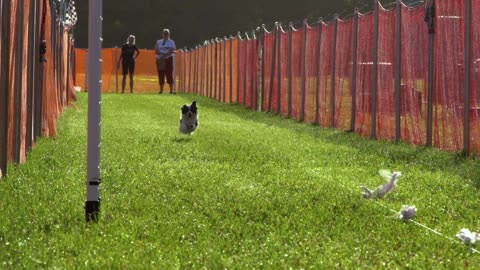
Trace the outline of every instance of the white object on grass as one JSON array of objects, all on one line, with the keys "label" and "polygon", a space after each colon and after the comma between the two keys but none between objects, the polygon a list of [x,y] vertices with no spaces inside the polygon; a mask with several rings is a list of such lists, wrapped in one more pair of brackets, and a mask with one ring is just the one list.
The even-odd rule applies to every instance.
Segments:
[{"label": "white object on grass", "polygon": [[463,242],[466,244],[475,244],[478,240],[480,243],[480,233],[475,232],[471,232],[471,231],[465,228],[464,228],[460,230],[460,231],[456,236]]},{"label": "white object on grass", "polygon": [[415,206],[412,206],[404,205],[400,211],[399,214],[399,218],[403,220],[409,220],[414,218],[417,210]]},{"label": "white object on grass", "polygon": [[378,187],[374,190],[373,191],[364,186],[361,186],[364,191],[363,196],[365,198],[370,198],[374,197],[378,198],[382,198],[396,188],[397,183],[398,179],[403,175],[399,172],[393,172],[393,173],[387,170],[379,170],[379,174],[386,180],[386,183]]}]

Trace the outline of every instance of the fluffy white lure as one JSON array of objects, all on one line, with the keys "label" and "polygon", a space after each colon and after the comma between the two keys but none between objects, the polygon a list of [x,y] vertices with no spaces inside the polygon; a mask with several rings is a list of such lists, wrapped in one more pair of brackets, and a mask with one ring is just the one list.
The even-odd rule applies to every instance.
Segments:
[{"label": "fluffy white lure", "polygon": [[364,191],[364,193],[362,194],[364,198],[382,198],[392,191],[396,188],[398,179],[403,175],[399,172],[393,172],[393,173],[387,170],[379,170],[379,174],[386,180],[386,183],[378,187],[374,190],[373,191],[364,186],[361,186]]},{"label": "fluffy white lure", "polygon": [[476,244],[476,242],[480,242],[480,233],[475,232],[471,232],[471,231],[465,228],[464,228],[460,230],[460,231],[456,236],[463,242],[466,244]]},{"label": "fluffy white lure", "polygon": [[404,205],[400,211],[399,214],[399,219],[404,220],[409,220],[414,218],[417,210],[415,206],[412,206]]}]

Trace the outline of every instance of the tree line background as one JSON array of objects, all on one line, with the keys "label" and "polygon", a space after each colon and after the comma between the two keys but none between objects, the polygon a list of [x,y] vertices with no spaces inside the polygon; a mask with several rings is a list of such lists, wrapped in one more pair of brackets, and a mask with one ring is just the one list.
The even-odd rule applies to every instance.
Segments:
[{"label": "tree line background", "polygon": [[[296,27],[300,27],[303,19],[307,18],[309,23],[313,23],[320,17],[324,17],[327,21],[332,19],[334,13],[339,13],[341,18],[353,14],[354,7],[358,7],[365,12],[372,10],[374,0],[243,0],[239,1],[225,0],[132,0],[103,0],[103,47],[109,47],[120,46],[125,43],[128,35],[132,34],[136,36],[136,43],[139,48],[153,49],[156,41],[161,38],[163,28],[169,28],[178,48],[191,47],[208,39],[225,36],[234,35],[239,31],[244,32],[253,30],[264,23],[267,29],[272,29],[274,22],[278,21],[283,23],[294,22]],[[78,48],[88,48],[88,1],[77,1],[78,19],[75,31],[75,43]],[[394,0],[381,0],[382,4],[387,5]],[[410,4],[419,0],[403,0]]]}]

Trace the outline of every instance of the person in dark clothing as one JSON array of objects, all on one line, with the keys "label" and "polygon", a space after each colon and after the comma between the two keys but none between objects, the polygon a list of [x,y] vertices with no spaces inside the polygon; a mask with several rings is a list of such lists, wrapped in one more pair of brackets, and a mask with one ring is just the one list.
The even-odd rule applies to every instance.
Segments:
[{"label": "person in dark clothing", "polygon": [[135,46],[135,36],[130,35],[127,40],[126,44],[122,46],[121,51],[120,57],[117,64],[117,69],[122,62],[122,72],[123,76],[122,85],[122,93],[124,93],[126,84],[126,76],[128,72],[130,80],[130,92],[133,93],[133,78],[135,67],[135,60],[140,53],[139,49]]}]

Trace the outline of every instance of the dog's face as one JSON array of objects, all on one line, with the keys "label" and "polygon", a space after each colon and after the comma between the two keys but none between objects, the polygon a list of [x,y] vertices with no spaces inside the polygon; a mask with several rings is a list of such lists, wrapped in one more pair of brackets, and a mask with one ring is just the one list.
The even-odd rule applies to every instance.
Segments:
[{"label": "dog's face", "polygon": [[182,112],[182,116],[187,118],[188,119],[194,119],[196,118],[198,113],[198,109],[196,103],[196,101],[193,101],[191,105],[184,104],[182,108],[181,107]]}]

